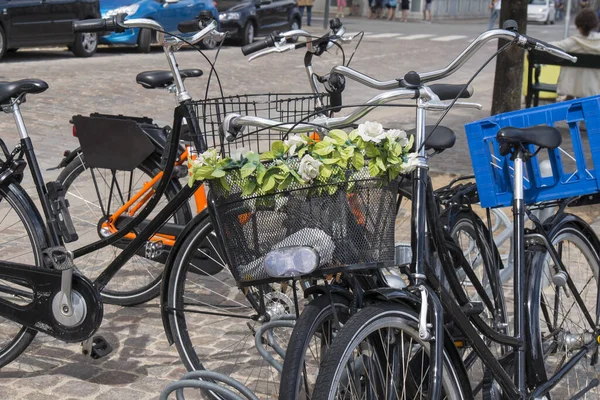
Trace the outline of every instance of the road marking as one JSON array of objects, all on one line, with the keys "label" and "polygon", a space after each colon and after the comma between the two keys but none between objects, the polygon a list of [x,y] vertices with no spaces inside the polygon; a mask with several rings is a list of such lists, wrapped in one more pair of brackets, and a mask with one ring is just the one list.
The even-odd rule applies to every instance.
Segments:
[{"label": "road marking", "polygon": [[431,41],[435,41],[446,42],[461,39],[465,38],[468,36],[460,35],[451,35],[447,36],[443,36],[430,39]]},{"label": "road marking", "polygon": [[435,36],[436,35],[428,34],[417,34],[413,35],[397,37],[396,39],[401,40],[414,40],[423,39]]},{"label": "road marking", "polygon": [[397,37],[403,35],[402,33],[381,33],[383,34],[365,35],[365,36],[371,39],[376,38],[390,38]]}]

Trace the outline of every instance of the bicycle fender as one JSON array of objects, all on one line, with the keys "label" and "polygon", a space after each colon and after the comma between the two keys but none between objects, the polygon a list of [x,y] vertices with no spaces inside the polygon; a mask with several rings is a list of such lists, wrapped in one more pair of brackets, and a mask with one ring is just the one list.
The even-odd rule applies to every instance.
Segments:
[{"label": "bicycle fender", "polygon": [[169,319],[169,314],[167,310],[168,300],[168,287],[171,275],[174,271],[174,258],[181,249],[184,242],[190,231],[206,218],[210,218],[208,210],[204,209],[191,220],[185,227],[177,239],[167,258],[163,272],[163,278],[161,284],[160,296],[161,312],[161,316],[164,329],[169,345],[174,344],[173,335],[170,328]]},{"label": "bicycle fender", "polygon": [[[319,285],[315,285],[310,287],[304,291],[304,297],[307,298],[310,296],[317,296],[327,295],[327,288],[323,286]],[[338,294],[346,298],[350,301],[352,301],[353,297],[352,293],[351,293],[346,289],[342,287],[334,285],[329,285],[329,291],[333,294]]]},{"label": "bicycle fender", "polygon": [[406,304],[416,311],[420,311],[421,298],[404,289],[399,289],[388,287],[382,288],[372,289],[365,292],[364,297],[365,302],[372,301],[397,302]]}]

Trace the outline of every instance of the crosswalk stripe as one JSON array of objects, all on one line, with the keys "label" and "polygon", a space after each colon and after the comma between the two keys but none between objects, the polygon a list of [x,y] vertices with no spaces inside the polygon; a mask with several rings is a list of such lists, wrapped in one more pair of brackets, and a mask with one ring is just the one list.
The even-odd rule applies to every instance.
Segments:
[{"label": "crosswalk stripe", "polygon": [[430,40],[435,41],[445,42],[450,41],[466,38],[466,36],[462,35],[451,35],[447,36],[443,36],[430,39]]},{"label": "crosswalk stripe", "polygon": [[431,34],[414,34],[416,35],[402,36],[398,37],[395,39],[402,40],[413,40],[429,38],[435,36]]},{"label": "crosswalk stripe", "polygon": [[367,37],[371,39],[376,38],[388,38],[397,37],[403,35],[400,33],[384,33],[380,34],[368,35]]}]

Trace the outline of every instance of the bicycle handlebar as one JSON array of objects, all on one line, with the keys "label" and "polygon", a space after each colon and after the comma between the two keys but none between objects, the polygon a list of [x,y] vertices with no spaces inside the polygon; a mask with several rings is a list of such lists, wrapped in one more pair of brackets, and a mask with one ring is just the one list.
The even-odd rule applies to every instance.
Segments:
[{"label": "bicycle handlebar", "polygon": [[127,29],[123,23],[127,14],[118,14],[108,18],[96,19],[90,19],[78,21],[74,21],[72,24],[73,33],[84,32],[88,33],[99,32],[116,32],[118,33],[123,32]]}]

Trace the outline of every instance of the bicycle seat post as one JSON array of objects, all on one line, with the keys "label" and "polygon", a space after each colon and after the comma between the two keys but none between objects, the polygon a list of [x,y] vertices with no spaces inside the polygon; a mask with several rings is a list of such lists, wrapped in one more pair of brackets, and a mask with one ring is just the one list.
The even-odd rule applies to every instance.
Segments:
[{"label": "bicycle seat post", "polygon": [[526,394],[526,374],[524,341],[525,337],[525,313],[524,296],[525,292],[524,265],[525,252],[524,233],[524,195],[523,178],[524,150],[519,146],[515,146],[513,157],[514,161],[513,212],[514,223],[513,246],[514,280],[514,333],[520,344],[517,349],[516,366],[518,373],[515,382],[522,396]]}]

